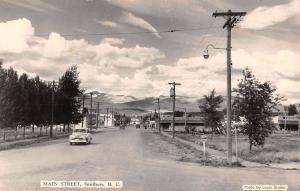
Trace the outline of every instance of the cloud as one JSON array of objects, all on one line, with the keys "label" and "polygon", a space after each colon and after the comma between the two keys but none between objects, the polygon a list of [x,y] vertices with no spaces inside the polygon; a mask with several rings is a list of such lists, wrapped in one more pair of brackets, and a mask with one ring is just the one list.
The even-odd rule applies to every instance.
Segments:
[{"label": "cloud", "polygon": [[161,38],[161,36],[159,35],[157,30],[148,22],[141,18],[136,16],[133,14],[129,12],[123,12],[123,16],[120,19],[121,22],[127,23],[133,26],[139,27],[146,30],[150,32],[153,32],[156,37]]},{"label": "cloud", "polygon": [[125,41],[125,39],[115,38],[107,38],[103,39],[101,43],[105,44],[116,45],[123,45],[123,44]]},{"label": "cloud", "polygon": [[[170,63],[165,60],[159,60],[166,56],[160,49],[138,45],[127,45],[126,39],[120,38],[106,38],[92,43],[83,39],[69,40],[57,33],[52,32],[46,37],[37,37],[34,33],[35,29],[27,18],[0,23],[0,56],[4,61],[4,67],[12,66],[20,72],[26,72],[33,76],[37,74],[48,80],[58,79],[65,70],[73,64],[78,64],[83,87],[90,90],[97,90],[112,94],[132,95],[138,97],[169,95],[169,87],[168,82],[173,81],[183,83],[177,88],[178,95],[200,98],[214,88],[220,94],[226,95],[226,53],[222,51],[213,51],[210,59],[205,60],[200,56],[193,56],[176,59]],[[243,47],[238,49],[233,49],[232,54],[233,65],[232,86],[236,86],[237,80],[241,78],[241,70],[248,66],[252,69],[257,78],[261,81],[270,80],[278,89],[279,94],[288,98],[290,102],[299,101],[299,82],[300,68],[297,63],[300,58],[300,49],[281,39],[275,39],[255,36],[249,42],[249,38],[242,38],[246,41],[241,41],[239,37],[235,38],[235,47]],[[199,55],[199,50],[193,55]]]},{"label": "cloud", "polygon": [[175,0],[169,1],[163,0],[150,0],[152,1],[146,0],[106,0],[107,2],[120,7],[129,11],[142,14],[145,15],[151,15],[157,17],[163,17],[163,18],[169,15],[169,14],[176,15],[180,15],[180,19],[184,19],[186,21],[190,21],[193,16],[198,16],[202,13],[206,13],[206,10],[204,9],[205,5],[210,2],[195,0]]},{"label": "cloud", "polygon": [[62,11],[62,10],[51,4],[40,0],[1,0],[5,3],[20,7],[28,9],[39,12],[47,12],[48,10],[57,11]]},{"label": "cloud", "polygon": [[243,22],[239,25],[243,28],[252,29],[257,29],[257,30],[265,28],[282,22],[286,20],[295,16],[300,16],[300,1],[298,0],[291,0],[289,3],[268,7],[265,6],[256,8],[245,17]]},{"label": "cloud", "polygon": [[37,74],[46,79],[57,79],[70,65],[77,64],[81,69],[80,77],[83,78],[83,86],[85,83],[89,87],[97,87],[102,80],[107,81],[111,78],[112,81],[117,81],[121,71],[121,68],[134,71],[165,56],[160,50],[150,47],[145,47],[137,45],[129,47],[124,46],[125,39],[113,38],[106,38],[99,42],[92,44],[83,39],[69,40],[65,38],[58,33],[51,32],[48,37],[38,37],[34,35],[34,29],[31,23],[28,19],[19,19],[0,23],[0,55],[3,60],[6,67],[11,66],[21,72],[26,72],[32,75]]},{"label": "cloud", "polygon": [[114,22],[106,20],[96,20],[96,22],[104,26],[110,27],[114,28],[118,26],[118,24]]},{"label": "cloud", "polygon": [[29,40],[30,36],[34,34],[34,29],[31,24],[31,23],[28,19],[22,18],[24,19],[19,19],[11,21],[3,22],[0,23],[0,51],[16,52],[20,52],[25,50],[29,47],[27,43],[28,39]]},{"label": "cloud", "polygon": [[[139,79],[143,79],[142,84],[139,84],[138,87],[152,87],[152,92],[147,93],[147,95],[167,95],[169,87],[167,84],[171,81],[175,81],[183,84],[177,88],[178,95],[199,98],[210,91],[215,88],[218,94],[226,95],[226,53],[221,52],[212,55],[210,59],[206,60],[201,57],[191,57],[178,59],[173,65],[158,65],[146,68],[142,70],[138,70],[136,76],[131,82],[132,84]],[[288,103],[300,102],[299,95],[299,87],[300,80],[296,77],[300,75],[300,70],[297,60],[300,60],[299,52],[295,52],[290,50],[280,50],[273,52],[247,51],[243,49],[237,49],[232,52],[233,57],[232,80],[232,87],[237,87],[238,80],[242,78],[242,70],[248,67],[252,70],[254,75],[262,82],[269,81],[277,87],[277,93],[288,98]]]}]

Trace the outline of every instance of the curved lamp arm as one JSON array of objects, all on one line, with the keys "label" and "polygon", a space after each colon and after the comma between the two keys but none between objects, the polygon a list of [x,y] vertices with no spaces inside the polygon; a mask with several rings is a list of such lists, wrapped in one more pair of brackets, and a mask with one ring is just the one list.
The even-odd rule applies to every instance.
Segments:
[{"label": "curved lamp arm", "polygon": [[225,50],[228,48],[222,48],[216,47],[212,44],[208,44],[206,47],[206,50],[203,52],[208,53],[208,48],[211,47],[214,49],[221,49]]}]

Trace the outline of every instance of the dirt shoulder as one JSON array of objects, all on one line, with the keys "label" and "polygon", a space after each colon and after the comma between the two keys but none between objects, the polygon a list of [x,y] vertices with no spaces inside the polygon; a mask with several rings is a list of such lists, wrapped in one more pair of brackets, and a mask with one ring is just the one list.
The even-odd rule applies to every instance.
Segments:
[{"label": "dirt shoulder", "polygon": [[[238,160],[242,166],[251,167],[271,167],[285,169],[289,169],[293,170],[300,169],[300,146],[299,135],[295,134],[274,134],[266,139],[265,147],[254,147],[252,151],[249,151],[248,139],[243,136],[238,136],[238,159],[236,159],[235,142],[233,138],[233,161]],[[212,136],[208,135],[208,139],[206,143],[208,153],[222,157],[226,157],[226,152],[227,146],[226,141],[226,137],[222,135],[216,135]],[[177,133],[175,138],[181,139],[181,142],[186,142],[197,147],[201,150],[203,149],[197,145],[201,145],[200,141],[200,137],[194,135],[182,133]],[[170,137],[170,133],[163,133]]]},{"label": "dirt shoulder", "polygon": [[[66,141],[62,139],[66,139],[70,134],[71,133],[66,133],[62,134],[58,134],[54,135],[55,136],[51,138],[48,136],[44,136],[31,138],[21,139],[13,141],[9,141],[3,142],[0,143],[0,151],[12,149],[25,147],[26,146],[33,146],[37,144],[52,141],[50,142],[64,141]],[[100,133],[104,131],[112,129],[113,128],[104,128],[106,129],[101,129],[93,131],[92,134]]]},{"label": "dirt shoulder", "polygon": [[197,163],[201,165],[210,166],[228,166],[225,158],[217,156],[211,155],[206,154],[205,157],[202,151],[191,146],[187,144],[184,144],[175,139],[168,137],[157,132],[152,132],[148,131],[148,132],[142,132],[143,142],[148,151],[150,149],[150,153],[146,154],[151,157],[151,155],[158,155],[161,157],[167,158],[178,161],[185,162],[190,162]]}]

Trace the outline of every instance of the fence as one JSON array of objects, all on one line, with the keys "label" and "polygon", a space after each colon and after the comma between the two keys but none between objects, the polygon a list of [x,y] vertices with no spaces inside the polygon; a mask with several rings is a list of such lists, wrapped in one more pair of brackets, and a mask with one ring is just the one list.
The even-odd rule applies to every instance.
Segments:
[{"label": "fence", "polygon": [[[33,132],[32,127],[25,127],[25,130],[23,127],[13,128],[1,129],[0,138],[0,142],[9,141],[19,140],[33,138],[38,137],[49,136],[50,131],[50,127],[48,126],[45,126],[41,127],[34,127],[34,131]],[[56,125],[54,126],[53,127],[53,136],[67,133],[68,129],[66,125],[65,130],[66,132],[63,132],[63,126],[61,125]]]}]

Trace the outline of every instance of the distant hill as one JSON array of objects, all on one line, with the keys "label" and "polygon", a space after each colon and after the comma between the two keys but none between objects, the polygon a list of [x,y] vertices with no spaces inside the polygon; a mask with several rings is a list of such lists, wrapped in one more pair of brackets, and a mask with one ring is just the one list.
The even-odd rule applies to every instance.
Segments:
[{"label": "distant hill", "polygon": [[[152,97],[142,98],[144,99],[139,99],[133,96],[115,95],[108,94],[104,93],[100,93],[95,91],[93,94],[93,108],[96,109],[97,101],[99,104],[100,112],[107,112],[106,108],[110,108],[109,111],[113,110],[122,113],[133,115],[139,115],[153,111],[157,108],[157,98]],[[176,99],[176,106],[177,110],[183,111],[182,107],[183,108],[187,108],[187,112],[198,112],[199,110],[197,100],[189,99],[186,97],[182,97],[178,96]],[[166,96],[160,96],[160,104],[161,112],[172,111],[172,105],[173,103],[171,98]],[[90,94],[86,94],[85,107],[90,108]]]},{"label": "distant hill", "polygon": [[[139,115],[144,114],[157,109],[157,97],[148,97],[140,99],[133,96],[117,95],[108,94],[104,93],[100,93],[94,90],[93,95],[93,107],[95,110],[97,101],[99,104],[100,112],[105,113],[107,112],[107,108],[109,108],[109,112],[113,111],[115,112],[124,113],[127,115]],[[200,112],[199,103],[203,103],[203,99],[199,99],[182,96],[176,96],[176,110],[181,111],[185,110],[182,108],[186,108],[187,112],[191,112],[196,113]],[[159,96],[160,100],[160,106],[161,112],[172,112],[173,101],[170,97],[161,95]],[[227,107],[226,96],[223,96],[223,101],[219,110],[223,110]],[[85,107],[90,108],[90,94],[86,94]],[[279,104],[278,109],[283,112],[283,106]],[[233,102],[234,97],[231,101]]]}]

